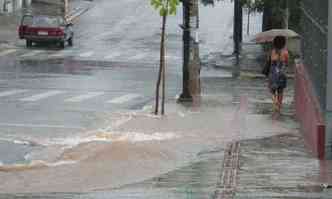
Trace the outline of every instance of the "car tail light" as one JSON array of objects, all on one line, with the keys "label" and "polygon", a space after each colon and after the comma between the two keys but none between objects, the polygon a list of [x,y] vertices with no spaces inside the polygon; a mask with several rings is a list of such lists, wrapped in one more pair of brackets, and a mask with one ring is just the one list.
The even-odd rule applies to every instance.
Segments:
[{"label": "car tail light", "polygon": [[37,34],[37,30],[33,28],[26,28],[25,30],[27,34],[32,35],[36,35]]}]

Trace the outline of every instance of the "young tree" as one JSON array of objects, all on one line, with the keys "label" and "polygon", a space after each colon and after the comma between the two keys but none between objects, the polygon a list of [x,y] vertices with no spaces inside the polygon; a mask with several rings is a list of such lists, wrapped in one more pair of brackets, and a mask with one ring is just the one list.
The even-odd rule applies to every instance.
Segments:
[{"label": "young tree", "polygon": [[159,105],[160,87],[161,81],[162,83],[162,107],[161,114],[164,115],[165,111],[165,64],[165,34],[166,28],[167,16],[176,14],[177,6],[179,4],[179,0],[150,0],[152,6],[153,6],[155,10],[159,11],[159,13],[162,18],[162,30],[161,35],[160,56],[160,63],[157,82],[156,85],[156,89],[155,110],[156,116],[159,112]]}]

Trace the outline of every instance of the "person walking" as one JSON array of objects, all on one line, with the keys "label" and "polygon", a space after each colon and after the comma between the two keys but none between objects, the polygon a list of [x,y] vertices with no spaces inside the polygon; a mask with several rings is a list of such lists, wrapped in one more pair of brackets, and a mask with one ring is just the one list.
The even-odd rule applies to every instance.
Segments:
[{"label": "person walking", "polygon": [[287,78],[285,72],[285,70],[288,65],[289,59],[289,55],[288,51],[286,47],[286,37],[280,36],[278,36],[274,38],[273,43],[273,47],[270,53],[268,58],[269,60],[269,66],[267,67],[270,67],[267,74],[269,81],[269,88],[272,95],[273,107],[273,112],[276,113],[281,113],[282,104],[283,100],[284,89],[286,88],[287,84]]}]

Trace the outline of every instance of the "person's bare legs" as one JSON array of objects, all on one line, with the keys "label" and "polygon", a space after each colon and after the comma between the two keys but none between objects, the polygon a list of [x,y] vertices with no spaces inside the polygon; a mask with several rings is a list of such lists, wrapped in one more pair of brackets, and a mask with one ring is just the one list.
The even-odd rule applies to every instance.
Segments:
[{"label": "person's bare legs", "polygon": [[272,111],[273,113],[278,112],[278,93],[276,92],[272,92],[272,103],[273,101],[272,106]]},{"label": "person's bare legs", "polygon": [[278,112],[281,113],[282,106],[283,100],[283,90],[279,90],[278,93],[277,98]]}]

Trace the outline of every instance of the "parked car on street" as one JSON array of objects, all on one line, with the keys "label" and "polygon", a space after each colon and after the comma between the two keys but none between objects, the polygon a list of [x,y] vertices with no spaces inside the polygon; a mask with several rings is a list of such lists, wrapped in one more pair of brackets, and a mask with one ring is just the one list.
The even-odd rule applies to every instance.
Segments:
[{"label": "parked car on street", "polygon": [[73,23],[67,23],[63,17],[57,16],[42,16],[24,15],[22,18],[21,23],[18,29],[19,39],[26,39],[26,45],[29,49],[34,43],[41,42],[53,42],[57,44],[62,48],[64,48],[67,41],[70,47],[73,45],[73,35],[74,37],[73,28]]}]

